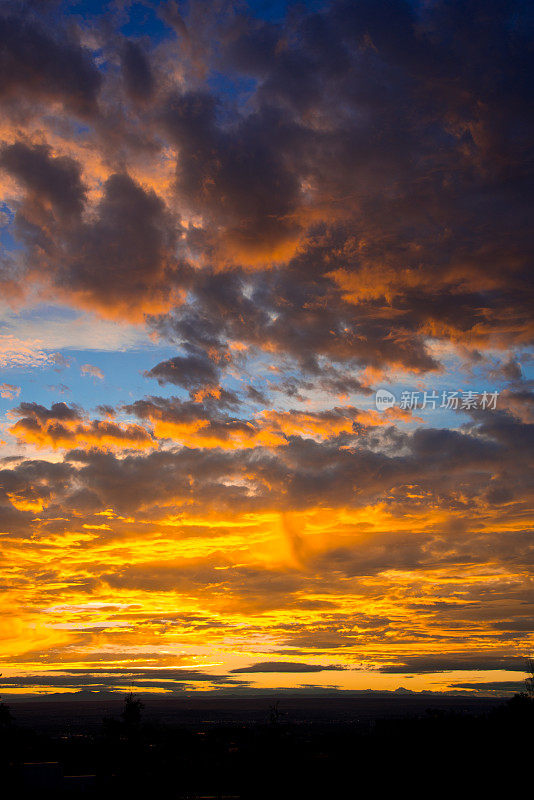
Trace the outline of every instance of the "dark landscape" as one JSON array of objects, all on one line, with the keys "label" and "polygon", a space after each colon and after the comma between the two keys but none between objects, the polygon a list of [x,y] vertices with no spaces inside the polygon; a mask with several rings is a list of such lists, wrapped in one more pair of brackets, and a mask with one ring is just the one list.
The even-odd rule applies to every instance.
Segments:
[{"label": "dark landscape", "polygon": [[422,797],[429,790],[439,797],[456,793],[461,782],[462,792],[509,791],[512,785],[528,777],[530,771],[534,700],[525,692],[508,699],[433,696],[309,697],[265,695],[252,698],[193,698],[153,700],[132,695],[99,701],[15,702],[10,712],[4,704],[2,716],[2,780],[12,796],[34,791],[45,797],[167,797],[179,800],[207,798],[250,800],[257,798],[357,798],[362,794],[401,791]]}]

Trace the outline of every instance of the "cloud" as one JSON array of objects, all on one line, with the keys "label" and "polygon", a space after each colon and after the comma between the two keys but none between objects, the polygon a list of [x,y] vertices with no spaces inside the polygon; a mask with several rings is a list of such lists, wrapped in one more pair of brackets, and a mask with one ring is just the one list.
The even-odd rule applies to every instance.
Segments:
[{"label": "cloud", "polygon": [[[360,428],[342,449],[335,437],[324,440],[285,434],[273,427],[257,428],[242,421],[201,416],[209,412],[200,404],[151,400],[126,408],[152,424],[156,436],[172,435],[192,448],[162,448],[158,451],[118,458],[109,453],[73,451],[65,456],[81,465],[73,472],[78,486],[86,488],[97,499],[101,509],[112,507],[130,514],[141,508],[212,509],[246,513],[262,509],[279,511],[315,508],[363,507],[381,502],[395,515],[424,514],[430,502],[435,513],[469,515],[479,521],[487,509],[487,493],[503,483],[514,487],[513,505],[505,508],[506,515],[531,499],[527,450],[518,458],[517,448],[530,434],[528,427],[508,418],[504,425],[485,423],[469,433],[429,429],[402,434],[385,431],[383,451],[374,449],[375,428]],[[50,408],[24,402],[13,412],[22,418],[10,430],[22,439],[52,446],[105,446],[155,448],[153,429],[128,423],[87,420],[80,409],[59,402]],[[396,556],[386,531],[377,536],[376,546],[367,552],[367,540],[352,543],[349,551],[340,546],[332,549],[326,565],[351,573],[384,569]],[[445,557],[446,545],[438,538],[433,549],[423,540],[399,537],[399,564],[414,566]],[[504,555],[511,538],[501,542],[498,535],[463,539],[464,527],[446,533],[454,538],[454,550],[459,558],[476,559],[476,546],[482,558],[490,545]],[[517,530],[516,548],[527,557],[528,536]],[[231,441],[234,435],[233,448],[221,449],[224,439]],[[495,466],[498,462],[504,478],[496,479]],[[255,441],[256,447],[245,447],[247,441]]]},{"label": "cloud", "polygon": [[451,684],[451,689],[463,691],[467,691],[487,696],[510,696],[524,691],[524,682],[516,681],[488,681],[486,682],[464,682]]},{"label": "cloud", "polygon": [[124,406],[123,410],[151,423],[156,436],[163,439],[167,438],[186,446],[203,448],[218,447],[231,449],[257,447],[277,447],[286,445],[292,436],[299,436],[320,441],[345,434],[349,436],[359,434],[367,426],[390,425],[397,412],[381,414],[374,410],[366,411],[351,406],[337,407],[325,411],[307,412],[292,409],[284,412],[265,409],[248,418],[239,418],[224,412],[224,392],[206,385],[202,393],[199,389],[199,372],[186,374],[183,369],[177,374],[176,359],[157,366],[158,374],[165,375],[159,382],[167,382],[167,374],[175,384],[180,380],[184,386],[189,386],[194,401],[184,402],[177,398],[153,397]]},{"label": "cloud", "polygon": [[307,673],[325,671],[336,671],[346,669],[346,667],[337,665],[315,665],[296,662],[275,662],[260,662],[246,667],[230,670],[232,674],[239,673]]},{"label": "cloud", "polygon": [[88,50],[82,47],[72,35],[72,31],[58,30],[53,33],[31,16],[31,11],[26,17],[11,15],[4,12],[0,17],[0,42],[2,47],[4,79],[0,91],[0,96],[5,100],[13,102],[23,94],[47,102],[60,101],[69,110],[84,117],[95,113],[98,94],[102,80]]},{"label": "cloud", "polygon": [[35,403],[22,403],[10,412],[11,416],[20,416],[19,420],[9,428],[9,432],[21,442],[32,443],[38,447],[65,448],[81,447],[142,448],[152,447],[154,443],[151,433],[139,425],[97,420],[85,420],[79,407],[60,402],[52,405],[50,409]]},{"label": "cloud", "polygon": [[145,377],[155,378],[161,386],[168,383],[180,386],[192,391],[218,386],[219,371],[215,365],[201,352],[199,353],[192,353],[185,356],[178,356],[160,363],[145,373]]},{"label": "cloud", "polygon": [[83,210],[85,199],[85,190],[81,181],[80,166],[72,158],[52,156],[50,148],[44,145],[29,146],[22,142],[18,142],[3,149],[0,154],[0,165],[19,181],[34,195],[50,203],[54,210],[62,216],[79,216]]},{"label": "cloud", "polygon": [[[252,671],[263,686],[287,669],[296,687],[303,671],[328,670],[328,681],[341,687],[362,680],[395,687],[401,674],[412,674],[419,685],[449,687],[450,672],[519,672],[532,628],[532,431],[532,228],[525,215],[532,193],[532,58],[527,4],[331,0],[317,9],[304,4],[272,22],[249,9],[166,5],[154,12],[173,30],[159,39],[130,14],[126,39],[120,14],[96,11],[81,17],[62,5],[8,3],[0,16],[2,128],[0,132],[2,254],[0,276],[5,304],[12,303],[0,335],[0,368],[26,370],[24,379],[2,376],[12,401],[23,384],[25,397],[0,425],[8,446],[0,464],[0,530],[5,567],[0,580],[0,626],[12,688],[101,689],[150,684],[168,690],[229,683],[228,670]],[[68,351],[115,350],[143,349],[132,378],[130,357],[120,361],[121,387],[109,385],[94,414],[75,403],[42,404],[41,368],[65,368]],[[372,409],[372,386],[479,388],[482,377],[500,390],[498,410],[423,417]],[[84,375],[102,379],[89,353],[77,358]],[[74,380],[72,393],[106,388]],[[197,669],[208,653],[217,675]],[[163,396],[140,397],[139,391],[159,385]],[[478,691],[465,675],[453,678],[467,691]]]},{"label": "cloud", "polygon": [[17,315],[16,308],[5,314],[3,327],[5,335],[26,343],[38,343],[48,351],[53,350],[49,355],[57,371],[72,365],[72,359],[66,351],[72,349],[83,350],[116,351],[121,352],[131,349],[150,349],[153,345],[146,331],[140,325],[124,323],[112,320],[104,320],[92,313],[85,313],[74,310],[65,315],[65,308],[60,306],[42,306],[33,313]]},{"label": "cloud", "polygon": [[66,356],[61,353],[57,352],[58,353],[52,353],[50,357],[51,360],[54,365],[54,371],[59,372],[64,369],[70,367],[72,363],[72,359]]},{"label": "cloud", "polygon": [[28,368],[42,366],[46,366],[50,361],[51,356],[39,347],[40,341],[22,340],[14,336],[1,334],[0,337],[0,368],[4,369],[15,368]]},{"label": "cloud", "polygon": [[516,417],[525,423],[530,424],[534,423],[534,393],[526,388],[513,391],[508,389],[501,393],[499,399],[499,409],[508,411],[512,417]]},{"label": "cloud", "polygon": [[229,131],[217,125],[217,100],[206,92],[189,92],[170,97],[165,114],[166,128],[171,139],[179,149],[181,155],[177,167],[177,187],[179,195],[185,198],[188,206],[224,228],[223,243],[229,255],[254,262],[277,260],[292,254],[298,241],[300,230],[295,214],[299,189],[297,175],[280,155],[277,147],[291,130],[281,113],[273,108],[261,110],[240,121]]},{"label": "cloud", "polygon": [[130,691],[133,686],[138,690],[153,691],[158,690],[180,692],[198,683],[211,683],[217,686],[226,685],[238,685],[245,686],[246,682],[223,675],[205,673],[198,670],[164,669],[122,669],[110,667],[109,669],[98,670],[93,672],[80,669],[62,670],[63,674],[53,670],[38,675],[28,674],[8,678],[0,676],[0,685],[4,690],[15,689],[52,689],[57,688],[91,692],[106,691],[124,692],[127,687]]},{"label": "cloud", "polygon": [[0,383],[0,397],[7,399],[13,399],[21,394],[21,387],[12,384],[4,383]]},{"label": "cloud", "polygon": [[411,656],[394,665],[387,665],[380,667],[380,671],[388,674],[403,673],[435,673],[451,671],[499,671],[506,670],[523,672],[527,670],[527,658],[522,656],[494,655],[493,653],[475,654],[468,652],[439,656]]},{"label": "cloud", "polygon": [[81,417],[81,411],[76,405],[68,406],[65,402],[53,403],[50,409],[39,404],[24,402],[11,411],[15,415],[26,416],[32,416],[41,422],[58,421],[68,421],[79,420]]},{"label": "cloud", "polygon": [[62,383],[49,385],[48,384],[47,389],[58,394],[70,394],[71,390],[68,386]]},{"label": "cloud", "polygon": [[80,366],[80,371],[82,375],[87,375],[95,379],[104,380],[105,377],[103,372],[97,367],[93,365],[89,364],[84,364]]},{"label": "cloud", "polygon": [[[25,267],[64,299],[109,317],[140,320],[153,313],[155,329],[195,349],[210,341],[222,353],[230,338],[256,349],[291,357],[313,375],[321,357],[343,365],[436,370],[440,365],[427,346],[430,338],[473,347],[521,345],[531,338],[529,264],[532,236],[521,211],[530,187],[527,170],[530,86],[523,78],[528,51],[520,20],[523,10],[493,8],[489,16],[478,2],[452,13],[448,3],[408,7],[402,2],[362,3],[333,2],[319,11],[301,9],[294,18],[289,39],[282,26],[247,15],[207,15],[211,39],[225,44],[217,53],[193,16],[189,25],[175,10],[163,12],[186,43],[181,71],[175,67],[173,44],[159,50],[133,38],[104,36],[106,56],[119,63],[126,92],[123,108],[114,103],[118,76],[92,62],[89,53],[49,15],[23,21],[14,14],[2,20],[16,100],[27,92],[50,104],[59,99],[69,108],[91,108],[85,147],[76,151],[88,173],[98,171],[93,193],[85,197],[78,160],[40,143],[9,143],[3,157],[26,189],[76,217],[83,205],[86,218],[73,225],[40,217],[30,196],[18,207],[16,229],[26,250]],[[176,163],[175,191],[163,180],[147,181],[148,163]],[[222,70],[236,91],[215,88],[207,76]],[[72,154],[75,138],[66,133],[53,141]],[[401,40],[391,33],[391,18],[396,20]],[[519,374],[510,360],[506,374]]]},{"label": "cloud", "polygon": [[[77,215],[69,202],[69,207],[75,218],[68,223],[42,213],[37,198],[27,194],[17,210],[16,225],[20,237],[26,244],[34,262],[31,268],[35,281],[42,282],[55,297],[74,299],[80,307],[99,311],[103,316],[125,318],[139,322],[147,312],[155,313],[168,308],[178,299],[181,283],[187,282],[187,266],[173,256],[180,222],[170,220],[164,204],[154,191],[143,187],[125,173],[114,173],[105,180],[102,196],[94,212],[86,218]],[[47,167],[54,186],[40,187],[41,195],[52,197],[57,204],[63,190],[64,171],[74,174],[80,170],[69,160],[68,168]],[[32,189],[38,184],[31,176]]]},{"label": "cloud", "polygon": [[142,48],[138,43],[127,40],[124,44],[121,56],[121,61],[122,71],[126,89],[131,98],[135,101],[149,100],[154,90],[154,79],[149,60]]},{"label": "cloud", "polygon": [[169,285],[179,272],[179,266],[170,259],[170,249],[174,243],[174,230],[165,222],[165,208],[153,191],[146,191],[126,174],[114,174],[106,181],[103,197],[98,208],[98,215],[93,222],[84,223],[70,235],[64,262],[60,262],[58,280],[82,300],[87,299],[88,305],[95,306],[105,312],[118,307],[127,317],[134,314],[167,307],[172,298],[169,294]]}]

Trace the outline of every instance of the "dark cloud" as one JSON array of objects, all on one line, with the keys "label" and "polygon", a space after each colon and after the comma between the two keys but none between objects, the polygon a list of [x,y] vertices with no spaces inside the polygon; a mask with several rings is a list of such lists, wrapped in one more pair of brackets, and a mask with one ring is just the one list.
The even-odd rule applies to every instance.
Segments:
[{"label": "dark cloud", "polygon": [[177,265],[170,260],[169,248],[172,242],[172,234],[165,220],[164,205],[153,192],[146,191],[128,176],[116,174],[106,181],[104,196],[100,204],[96,221],[84,225],[77,231],[67,260],[60,273],[61,282],[67,281],[74,292],[87,293],[102,307],[111,306],[115,303],[120,306],[150,303],[149,296],[156,303],[161,302],[167,292],[166,283],[177,270]]},{"label": "dark cloud", "polygon": [[200,388],[217,386],[219,381],[219,372],[215,365],[201,352],[194,352],[184,356],[178,356],[160,363],[145,373],[146,377],[157,379],[160,385],[170,383],[193,391]]},{"label": "dark cloud", "polygon": [[520,381],[522,377],[522,369],[520,364],[514,357],[510,357],[506,362],[502,364],[495,377],[500,377],[505,380],[510,381]]},{"label": "dark cloud", "polygon": [[247,682],[222,675],[204,673],[198,670],[148,669],[123,669],[110,667],[94,671],[82,669],[51,670],[43,674],[30,674],[8,678],[0,676],[0,685],[5,690],[51,687],[84,691],[93,691],[112,690],[123,691],[134,686],[140,689],[159,689],[169,691],[182,691],[197,682],[209,682],[218,685],[235,685],[246,686]]},{"label": "dark cloud", "polygon": [[30,442],[38,446],[71,448],[75,446],[130,447],[148,447],[153,443],[151,432],[139,425],[131,424],[120,424],[110,420],[86,419],[79,407],[61,402],[52,405],[50,409],[35,403],[22,403],[11,411],[11,416],[21,417],[10,429],[10,433],[20,441]]},{"label": "dark cloud", "polygon": [[[292,510],[321,506],[359,507],[383,501],[393,514],[421,510],[430,502],[447,513],[474,514],[497,484],[495,470],[507,475],[506,480],[514,489],[514,504],[528,503],[531,497],[529,450],[518,458],[517,447],[529,434],[519,429],[504,436],[501,427],[487,423],[466,434],[431,429],[398,436],[390,454],[365,447],[368,430],[363,426],[354,433],[358,445],[340,449],[336,439],[320,441],[291,433],[291,426],[301,423],[290,415],[282,421],[290,426],[287,434],[277,436],[276,447],[242,447],[264,430],[248,422],[212,412],[204,404],[154,398],[127,406],[128,412],[151,422],[158,435],[157,423],[175,424],[180,436],[193,429],[196,446],[118,457],[109,452],[79,450],[68,453],[58,490],[62,505],[77,504],[82,488],[95,511],[113,507],[129,515],[144,508],[147,514],[166,514],[172,508],[231,510],[237,512],[265,509]],[[449,559],[475,562],[493,555],[528,563],[531,559],[529,533],[520,530],[503,540],[499,535],[467,534],[465,525],[457,530],[443,529],[441,537],[378,532],[372,549],[365,540],[351,545],[351,549],[333,549],[316,568],[341,569],[349,574],[373,573],[393,564],[408,567],[444,563],[449,545],[454,542]],[[40,430],[51,424],[54,432],[62,417],[79,415],[60,402],[56,420],[48,409],[19,406],[20,412]],[[69,419],[67,434],[95,444],[111,435],[107,425]],[[136,427],[116,424],[117,445],[134,447]],[[48,467],[36,461],[28,474],[23,464],[9,471],[9,483],[21,479],[24,486],[27,475]],[[338,423],[338,417],[329,412],[305,420],[306,424]],[[220,447],[234,437],[234,446],[228,450]],[[141,432],[148,445],[153,441],[145,429]],[[203,429],[210,448],[201,447]],[[159,435],[173,436],[165,427]],[[514,553],[509,550],[514,536]],[[277,432],[272,425],[266,430]]]},{"label": "dark cloud", "polygon": [[249,400],[256,404],[263,406],[269,405],[268,399],[264,393],[252,385],[251,384],[246,387],[246,395]]},{"label": "dark cloud", "polygon": [[500,394],[499,401],[499,409],[507,411],[511,416],[524,423],[530,424],[534,423],[534,393],[527,386],[514,390],[506,389]]},{"label": "dark cloud", "polygon": [[115,411],[114,407],[106,404],[105,405],[101,405],[97,406],[97,411],[102,415],[107,417],[111,417],[115,416]]},{"label": "dark cloud", "polygon": [[433,656],[411,656],[393,665],[386,665],[379,668],[381,672],[392,674],[401,673],[434,673],[458,670],[469,671],[498,671],[505,670],[527,672],[527,661],[525,657],[504,655],[500,656],[489,653],[473,655],[471,652],[461,653]]},{"label": "dark cloud", "polygon": [[[180,191],[232,238],[237,229],[232,218],[261,231],[255,246],[261,247],[263,233],[277,239],[271,227],[289,219],[298,220],[300,249],[281,269],[250,278],[254,293],[249,304],[240,294],[244,279],[238,275],[228,275],[227,302],[216,309],[205,281],[197,289],[198,308],[181,310],[174,324],[181,335],[195,328],[197,341],[206,318],[218,337],[232,336],[260,345],[265,341],[313,368],[316,354],[377,365],[399,363],[423,371],[437,366],[425,348],[426,337],[487,339],[492,333],[516,341],[529,330],[526,298],[531,296],[527,257],[532,243],[521,212],[527,187],[517,163],[528,153],[526,132],[533,122],[520,111],[530,90],[524,79],[525,42],[519,28],[498,4],[490,15],[479,2],[450,11],[450,4],[438,4],[426,13],[401,2],[336,4],[320,13],[302,16],[289,43],[274,25],[253,23],[233,40],[227,58],[235,68],[254,75],[259,81],[251,113],[240,124],[230,124],[212,96],[194,93],[172,99],[166,123],[181,148]],[[303,192],[282,192],[287,207],[268,207],[254,181],[261,179],[270,196],[282,194],[264,176],[265,169],[282,184],[285,171],[313,187],[311,206],[328,198],[323,225],[302,223],[309,211]],[[466,30],[476,31],[465,50],[457,47]],[[476,69],[466,68],[467,52],[476,57]],[[500,326],[503,312],[513,321],[506,331]],[[254,172],[246,164],[251,149],[257,162]],[[515,266],[503,282],[503,267],[512,260]],[[247,261],[240,245],[235,258]],[[262,130],[270,130],[266,150]],[[232,151],[239,147],[239,165]]]},{"label": "dark cloud", "polygon": [[102,80],[88,50],[83,47],[64,30],[53,33],[36,20],[32,20],[31,14],[12,15],[0,14],[0,55],[3,79],[0,88],[0,97],[13,101],[20,99],[21,94],[27,93],[35,98],[50,101],[60,101],[70,110],[83,116],[94,113]]},{"label": "dark cloud", "polygon": [[[180,32],[185,70],[180,91],[167,79],[167,90],[154,96],[154,72],[141,42],[106,37],[106,54],[111,61],[118,55],[131,103],[120,109],[112,101],[113,76],[107,74],[101,114],[87,137],[110,165],[104,195],[88,220],[74,231],[44,226],[33,214],[19,216],[18,232],[29,248],[29,265],[39,256],[41,279],[49,277],[58,290],[109,315],[157,314],[180,302],[171,317],[154,319],[155,327],[181,344],[225,353],[230,339],[296,360],[308,373],[319,374],[322,358],[350,367],[395,365],[421,371],[438,369],[440,360],[428,349],[429,338],[480,348],[491,341],[505,346],[530,340],[532,230],[523,212],[532,188],[529,146],[532,130],[532,85],[525,77],[533,67],[523,4],[437,2],[429,6],[391,0],[374,3],[361,0],[357,3],[333,2],[317,12],[302,8],[282,25],[256,20],[246,13],[209,15],[203,28],[185,22],[175,4],[167,4],[160,14]],[[14,16],[3,20],[10,74],[23,76],[31,90],[90,101],[101,79],[84,51],[68,37],[57,41],[30,17],[25,23]],[[176,197],[163,199],[127,177],[128,165],[150,151],[152,159],[176,157]],[[356,376],[348,374],[342,384],[333,376],[322,383],[327,391],[360,391]],[[174,51],[151,49],[159,73],[172,73]],[[233,88],[229,91],[199,77],[222,72]],[[21,39],[37,43],[25,60],[13,43]],[[512,359],[503,366],[508,377],[518,378],[518,366]],[[142,98],[152,102],[141,122],[136,104]],[[181,230],[177,210],[188,219],[187,230]],[[185,253],[202,269],[187,269]],[[64,66],[70,58],[77,62],[74,70]],[[205,37],[221,42],[216,49]],[[76,92],[68,81],[81,82]]]},{"label": "dark cloud", "polygon": [[346,667],[335,665],[315,665],[296,662],[260,662],[246,667],[230,670],[231,673],[307,673],[325,671],[337,671],[346,669]]},{"label": "dark cloud", "polygon": [[[219,446],[224,446],[225,442],[234,447],[260,444],[273,447],[286,444],[293,436],[306,436],[319,440],[332,438],[344,434],[348,436],[363,430],[365,422],[369,422],[369,414],[353,406],[339,407],[323,411],[313,411],[305,412],[293,409],[282,412],[266,409],[252,417],[240,418],[230,414],[239,404],[239,399],[234,395],[206,381],[203,385],[196,373],[173,375],[177,358],[159,365],[176,383],[180,380],[189,389],[194,401],[183,401],[175,397],[170,398],[152,397],[124,406],[123,410],[153,424],[156,434],[186,444],[192,444],[188,434],[194,435],[196,445],[214,446],[214,442],[219,442]],[[184,359],[178,359],[181,368]]]},{"label": "dark cloud", "polygon": [[297,177],[290,164],[285,164],[277,145],[286,134],[286,120],[275,109],[264,109],[239,121],[228,129],[217,124],[217,102],[212,95],[198,92],[172,96],[165,112],[165,121],[169,136],[179,149],[180,155],[177,168],[178,191],[189,207],[196,212],[206,214],[215,224],[225,226],[224,240],[230,255],[235,249],[238,260],[242,253],[246,259],[269,261],[278,257],[278,248],[296,238],[299,231],[299,224],[292,217],[299,190]]},{"label": "dark cloud", "polygon": [[[342,293],[333,280],[325,276],[317,278],[309,269],[309,260],[318,263],[326,256],[327,245],[310,242],[308,253],[291,262],[287,270],[258,273],[251,279],[239,271],[226,276],[206,273],[194,283],[195,304],[178,310],[168,317],[153,320],[153,324],[162,335],[191,343],[195,346],[223,348],[226,339],[246,342],[259,350],[267,346],[274,353],[295,358],[300,368],[314,375],[320,374],[319,357],[324,356],[335,362],[343,362],[357,366],[366,365],[402,364],[416,370],[433,370],[439,365],[427,351],[426,346],[416,332],[418,327],[412,316],[401,311],[396,320],[396,330],[392,332],[390,311],[380,311],[377,303],[361,305],[357,320],[352,305],[342,302]],[[360,389],[353,378],[346,386],[351,390]],[[335,377],[328,387],[325,382],[325,388],[336,389]],[[332,254],[327,256],[331,266]]]},{"label": "dark cloud", "polygon": [[507,696],[523,692],[525,688],[524,682],[514,681],[488,681],[486,682],[469,682],[453,683],[450,688],[454,690],[474,692],[478,694],[485,695]]},{"label": "dark cloud", "polygon": [[34,270],[37,281],[48,275],[57,292],[70,294],[78,298],[81,304],[92,308],[96,307],[104,314],[138,317],[146,312],[167,306],[172,298],[172,290],[187,281],[187,267],[174,253],[177,242],[179,225],[177,221],[171,222],[162,200],[151,190],[146,190],[125,173],[110,175],[105,183],[103,195],[92,217],[67,227],[52,225],[45,229],[35,219],[31,207],[23,206],[17,217],[19,230],[31,247],[40,270]]},{"label": "dark cloud", "polygon": [[52,157],[50,149],[43,145],[29,146],[20,141],[3,149],[0,154],[0,165],[16,178],[28,189],[39,197],[48,200],[59,213],[65,216],[79,216],[82,212],[85,200],[85,190],[81,180],[80,166],[73,159],[65,157]]},{"label": "dark cloud", "polygon": [[22,402],[12,410],[12,414],[22,417],[32,417],[42,422],[47,422],[51,420],[58,421],[65,421],[80,420],[82,416],[81,408],[73,404],[69,405],[63,402],[53,403],[49,409],[39,404],[32,402]]},{"label": "dark cloud", "polygon": [[68,465],[41,461],[26,460],[12,467],[0,470],[0,526],[5,536],[28,538],[32,535],[32,526],[37,511],[60,498],[67,491],[72,479],[72,471]]},{"label": "dark cloud", "polygon": [[151,96],[154,90],[154,80],[149,59],[139,43],[131,41],[126,41],[123,46],[121,57],[121,61],[122,69],[126,90],[133,100],[140,101],[148,100]]},{"label": "dark cloud", "polygon": [[323,376],[320,380],[320,385],[323,390],[327,392],[339,395],[347,395],[355,393],[366,395],[372,394],[372,390],[351,374],[337,371],[331,368],[325,368],[321,370]]}]

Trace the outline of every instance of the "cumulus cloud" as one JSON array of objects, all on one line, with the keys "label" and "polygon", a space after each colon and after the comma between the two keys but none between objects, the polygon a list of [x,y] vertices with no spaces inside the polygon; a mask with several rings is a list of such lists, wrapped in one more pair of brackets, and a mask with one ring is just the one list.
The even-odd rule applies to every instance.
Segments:
[{"label": "cumulus cloud", "polygon": [[172,255],[179,223],[170,224],[163,202],[152,190],[143,188],[125,173],[114,173],[106,180],[103,195],[91,219],[80,218],[69,226],[52,219],[41,219],[31,198],[27,198],[17,213],[17,223],[20,234],[27,243],[39,267],[35,274],[36,279],[48,278],[59,294],[76,298],[82,307],[95,308],[105,315],[136,319],[150,311],[159,311],[169,307],[180,285],[180,275],[185,274],[183,265]]},{"label": "cumulus cloud", "polygon": [[204,353],[197,353],[193,352],[185,356],[178,356],[160,363],[145,373],[146,377],[157,379],[158,383],[162,385],[169,383],[194,391],[207,387],[216,387],[218,383],[219,372],[211,360],[206,357]]},{"label": "cumulus cloud", "polygon": [[[525,342],[530,335],[528,254],[533,241],[520,211],[529,186],[527,163],[529,85],[523,79],[527,37],[518,21],[524,9],[472,4],[453,13],[449,2],[410,7],[400,1],[379,6],[362,1],[357,4],[334,2],[318,12],[302,10],[295,17],[289,39],[280,26],[239,15],[209,19],[225,45],[221,53],[206,49],[204,69],[224,69],[235,82],[245,78],[254,86],[246,102],[197,84],[156,90],[152,58],[140,41],[116,39],[123,80],[132,105],[122,117],[104,98],[92,131],[95,149],[113,150],[116,165],[135,162],[144,147],[157,157],[176,157],[175,193],[172,200],[166,185],[140,186],[123,166],[107,172],[103,195],[91,204],[91,219],[72,227],[44,220],[27,206],[19,209],[18,230],[29,251],[29,264],[39,255],[40,275],[79,303],[107,315],[128,316],[167,311],[179,301],[170,319],[157,321],[158,330],[171,331],[193,346],[231,338],[294,355],[312,370],[320,353],[333,360],[382,366],[399,365],[424,372],[438,367],[426,344],[429,337],[471,344]],[[26,69],[12,68],[22,89],[89,109],[106,79],[70,36],[58,43],[47,21],[3,19],[9,57],[15,66],[15,41],[35,42]],[[35,195],[74,216],[85,203],[79,165],[71,157],[53,153],[44,144],[13,143],[4,152],[5,167]],[[151,107],[142,139],[135,105],[141,101]],[[60,83],[58,68],[71,60],[77,69],[61,70],[74,78]],[[185,24],[190,43],[203,32]],[[395,19],[400,39],[391,34],[391,19]],[[36,59],[46,65],[37,80]],[[187,262],[209,268],[191,272]]]},{"label": "cumulus cloud", "polygon": [[21,94],[49,102],[60,101],[68,109],[84,117],[94,113],[102,78],[92,59],[91,54],[73,36],[73,31],[60,30],[52,31],[25,9],[24,14],[9,13],[11,4],[6,4],[0,19],[0,36],[4,78],[0,92],[2,98],[9,101],[20,99]]},{"label": "cumulus cloud", "polygon": [[108,420],[87,420],[80,409],[74,405],[70,406],[63,402],[53,403],[50,409],[35,403],[22,403],[10,412],[11,417],[21,417],[9,428],[9,432],[21,442],[31,443],[39,447],[66,448],[80,447],[143,448],[151,447],[154,443],[150,431],[138,425],[112,422]]},{"label": "cumulus cloud", "polygon": [[83,209],[85,198],[85,193],[80,174],[80,166],[72,159],[65,157],[53,157],[48,147],[44,145],[29,146],[22,142],[16,142],[3,150],[0,154],[0,165],[25,186],[33,194],[49,202],[58,213],[65,216],[80,215]]},{"label": "cumulus cloud", "polygon": [[225,407],[233,405],[232,398],[226,398],[224,391],[217,388],[196,389],[190,373],[187,382],[183,373],[175,374],[177,361],[181,364],[185,359],[174,359],[156,367],[166,377],[159,382],[166,382],[168,373],[174,384],[181,380],[192,388],[193,401],[182,401],[178,398],[152,397],[124,406],[125,411],[151,423],[156,436],[163,439],[168,438],[177,443],[192,447],[246,448],[259,446],[274,447],[286,445],[292,437],[310,438],[319,441],[345,435],[349,438],[360,434],[369,427],[390,425],[394,419],[410,419],[410,415],[398,409],[389,409],[383,415],[374,410],[364,410],[351,406],[337,407],[323,411],[304,411],[293,409],[287,411],[263,410],[250,417],[242,418],[228,414]]}]

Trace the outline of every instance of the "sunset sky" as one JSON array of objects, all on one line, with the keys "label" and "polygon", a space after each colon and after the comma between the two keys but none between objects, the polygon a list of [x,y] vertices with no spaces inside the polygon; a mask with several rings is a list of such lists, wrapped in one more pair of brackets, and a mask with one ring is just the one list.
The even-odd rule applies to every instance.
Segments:
[{"label": "sunset sky", "polygon": [[[436,691],[504,694],[521,689],[534,628],[532,505],[534,390],[532,259],[533,243],[534,13],[531,3],[492,0],[353,0],[346,2],[34,2],[0,5],[0,692],[4,698],[129,690],[172,694],[193,691],[241,692],[267,688]],[[378,389],[393,393],[394,405],[376,408]]]}]

